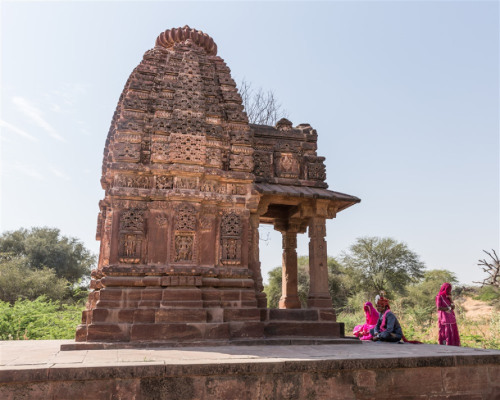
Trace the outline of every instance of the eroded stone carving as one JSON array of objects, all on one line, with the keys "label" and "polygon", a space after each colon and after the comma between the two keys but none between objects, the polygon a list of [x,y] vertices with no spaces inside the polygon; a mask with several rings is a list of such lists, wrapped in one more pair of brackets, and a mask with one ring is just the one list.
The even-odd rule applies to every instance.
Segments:
[{"label": "eroded stone carving", "polygon": [[125,263],[131,263],[135,264],[141,262],[142,248],[142,244],[144,237],[145,222],[144,217],[144,210],[132,209],[132,210],[123,210],[120,220],[119,261]]},{"label": "eroded stone carving", "polygon": [[170,135],[169,157],[171,162],[177,162],[198,164],[204,163],[205,159],[205,153],[206,149],[205,144],[205,137],[197,135],[183,134],[174,133]]},{"label": "eroded stone carving", "polygon": [[198,182],[197,178],[185,177],[177,177],[174,182],[174,187],[180,189],[197,189],[198,187]]},{"label": "eroded stone carving", "polygon": [[140,159],[140,143],[115,143],[114,148],[114,157],[116,161],[131,162],[138,162]]},{"label": "eroded stone carving", "polygon": [[272,153],[259,151],[254,152],[254,174],[259,177],[266,178],[270,178],[273,176],[272,159]]},{"label": "eroded stone carving", "polygon": [[234,212],[227,212],[222,216],[221,225],[221,238],[222,256],[221,263],[228,265],[236,265],[240,263],[241,259],[241,238],[242,228],[241,217]]},{"label": "eroded stone carving", "polygon": [[157,223],[160,227],[164,227],[168,225],[168,220],[169,222],[167,215],[163,214],[160,214],[156,216],[156,219]]},{"label": "eroded stone carving", "polygon": [[239,215],[233,212],[230,212],[223,215],[222,219],[221,230],[223,236],[238,236],[242,233],[241,219]]},{"label": "eroded stone carving", "polygon": [[178,231],[196,231],[196,211],[194,207],[188,204],[184,204],[176,208],[175,225],[175,229]]},{"label": "eroded stone carving", "polygon": [[133,231],[139,231],[144,232],[144,210],[135,209],[131,210],[124,210],[120,219],[120,230]]},{"label": "eroded stone carving", "polygon": [[145,176],[120,175],[115,175],[115,185],[120,187],[135,188],[149,188],[149,177]]},{"label": "eroded stone carving", "polygon": [[201,232],[202,231],[208,231],[212,229],[213,223],[215,219],[215,216],[213,215],[204,215],[200,218],[199,223]]},{"label": "eroded stone carving", "polygon": [[287,178],[298,178],[300,170],[300,165],[297,159],[297,156],[293,153],[281,153],[278,166],[280,167],[278,172],[279,176]]},{"label": "eroded stone carving", "polygon": [[175,237],[175,262],[189,261],[189,262],[193,260],[193,247],[194,239],[193,235],[185,234],[177,234]]},{"label": "eroded stone carving", "polygon": [[162,190],[171,189],[173,188],[173,178],[174,177],[170,176],[161,175],[156,177],[156,181],[155,185],[156,189]]}]

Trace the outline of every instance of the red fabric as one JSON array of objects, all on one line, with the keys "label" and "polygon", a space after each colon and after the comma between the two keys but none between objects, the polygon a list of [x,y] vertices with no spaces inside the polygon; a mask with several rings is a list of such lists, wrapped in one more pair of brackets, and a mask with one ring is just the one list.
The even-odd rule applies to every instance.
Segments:
[{"label": "red fabric", "polygon": [[389,301],[389,300],[381,296],[378,300],[377,302],[377,306],[381,306],[390,308]]},{"label": "red fabric", "polygon": [[402,338],[405,343],[416,344],[422,344],[422,342],[415,340],[408,340],[403,334],[403,337]]}]

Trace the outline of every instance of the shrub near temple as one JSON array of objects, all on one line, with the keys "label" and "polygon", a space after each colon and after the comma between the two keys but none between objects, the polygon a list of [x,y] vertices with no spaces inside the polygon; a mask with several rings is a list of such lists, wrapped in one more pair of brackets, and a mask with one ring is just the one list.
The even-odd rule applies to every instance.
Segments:
[{"label": "shrub near temple", "polygon": [[74,331],[81,318],[81,312],[84,307],[83,303],[71,305],[66,305],[56,301],[52,301],[42,296],[33,301],[25,300],[19,300],[12,305],[6,302],[0,301],[0,340],[66,339],[70,339],[74,337]]}]

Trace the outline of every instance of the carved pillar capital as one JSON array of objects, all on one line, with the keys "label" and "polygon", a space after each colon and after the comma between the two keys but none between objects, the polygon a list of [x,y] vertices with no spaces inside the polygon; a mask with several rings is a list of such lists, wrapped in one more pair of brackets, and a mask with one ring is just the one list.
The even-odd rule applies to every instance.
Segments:
[{"label": "carved pillar capital", "polygon": [[316,217],[311,217],[309,220],[309,229],[308,234],[311,239],[314,239],[319,240],[320,238],[324,238],[326,235],[326,220],[324,217],[320,217],[314,216]]},{"label": "carved pillar capital", "polygon": [[284,251],[291,250],[296,251],[297,245],[297,232],[291,231],[285,231],[283,232],[282,233],[282,247]]}]

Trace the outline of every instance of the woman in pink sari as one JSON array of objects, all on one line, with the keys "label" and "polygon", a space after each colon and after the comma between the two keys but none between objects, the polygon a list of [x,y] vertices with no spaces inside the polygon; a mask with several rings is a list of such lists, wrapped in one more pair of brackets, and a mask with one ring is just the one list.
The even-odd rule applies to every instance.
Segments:
[{"label": "woman in pink sari", "polygon": [[436,297],[436,304],[438,312],[438,322],[439,332],[438,343],[442,345],[456,346],[460,346],[460,340],[454,310],[455,306],[451,297],[451,292],[452,286],[448,283],[444,283]]},{"label": "woman in pink sari", "polygon": [[374,307],[371,302],[367,302],[364,304],[365,318],[365,324],[355,326],[353,332],[354,336],[358,337],[361,340],[371,340],[372,336],[370,333],[370,329],[373,329],[376,325],[379,318],[379,313]]}]

